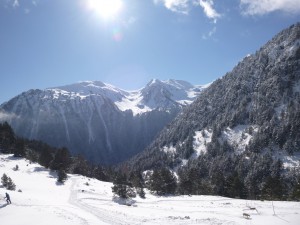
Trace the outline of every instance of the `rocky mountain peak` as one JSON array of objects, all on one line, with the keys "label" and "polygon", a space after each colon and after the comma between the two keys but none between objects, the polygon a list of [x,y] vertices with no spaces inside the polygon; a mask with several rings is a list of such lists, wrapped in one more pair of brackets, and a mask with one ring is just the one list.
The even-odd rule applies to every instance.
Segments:
[{"label": "rocky mountain peak", "polygon": [[150,143],[155,135],[181,111],[182,106],[191,103],[201,91],[200,89],[193,91],[195,87],[191,85],[191,89],[185,89],[174,81],[170,82],[157,80],[153,80],[145,87],[136,91],[125,91],[111,85],[98,81],[86,81],[64,86],[55,87],[44,90],[31,90],[25,92],[4,104],[0,108],[6,115],[14,115],[9,117],[9,122],[15,130],[18,135],[33,139],[41,140],[58,147],[63,146],[67,146],[73,154],[79,153],[96,163],[102,162],[108,164],[119,162],[131,156],[140,151]]}]

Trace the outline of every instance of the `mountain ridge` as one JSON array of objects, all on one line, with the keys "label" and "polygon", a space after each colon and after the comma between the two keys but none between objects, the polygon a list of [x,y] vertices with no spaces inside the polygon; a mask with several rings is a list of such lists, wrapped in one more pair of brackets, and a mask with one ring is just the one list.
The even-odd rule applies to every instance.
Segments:
[{"label": "mountain ridge", "polygon": [[[145,87],[132,91],[128,91],[100,81],[84,81],[73,84],[44,89],[48,91],[55,92],[54,97],[58,98],[59,94],[63,95],[67,95],[72,98],[80,97],[81,99],[91,95],[102,95],[110,99],[122,111],[131,110],[134,115],[151,111],[157,108],[162,108],[162,110],[169,107],[163,104],[163,101],[170,101],[176,104],[184,106],[190,104],[206,85],[196,85],[194,86],[185,81],[171,79],[163,81],[157,79],[153,79],[147,83]],[[167,99],[160,99],[164,97]]]},{"label": "mountain ridge", "polygon": [[165,81],[160,81],[156,79],[149,82],[146,87],[135,91],[125,91],[108,84],[98,81],[87,81],[74,84],[40,90],[30,90],[21,94],[0,106],[2,113],[11,116],[6,118],[18,135],[28,138],[40,140],[57,147],[67,146],[73,154],[82,154],[95,163],[102,163],[107,164],[119,162],[135,154],[143,149],[165,125],[171,121],[185,106],[195,99],[201,91],[200,87],[196,87],[186,82],[173,80]]}]

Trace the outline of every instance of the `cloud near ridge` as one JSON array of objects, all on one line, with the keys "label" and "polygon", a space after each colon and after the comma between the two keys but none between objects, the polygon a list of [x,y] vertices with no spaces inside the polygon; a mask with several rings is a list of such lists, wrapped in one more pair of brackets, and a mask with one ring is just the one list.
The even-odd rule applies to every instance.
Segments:
[{"label": "cloud near ridge", "polygon": [[12,113],[13,114],[10,114],[3,112],[0,111],[0,122],[2,122],[13,119],[14,118],[16,118],[16,115]]},{"label": "cloud near ridge", "polygon": [[242,14],[247,15],[262,15],[270,13],[276,11],[281,11],[289,13],[300,14],[300,0],[240,0],[240,4],[242,8]]}]

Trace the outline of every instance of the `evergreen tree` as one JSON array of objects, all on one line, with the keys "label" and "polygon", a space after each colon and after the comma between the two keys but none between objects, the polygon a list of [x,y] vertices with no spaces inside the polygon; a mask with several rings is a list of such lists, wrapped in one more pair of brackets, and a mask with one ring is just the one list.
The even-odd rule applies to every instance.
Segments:
[{"label": "evergreen tree", "polygon": [[140,188],[144,186],[144,182],[142,176],[140,172],[134,171],[136,172],[131,172],[129,176],[129,181],[132,185],[134,187],[138,187]]},{"label": "evergreen tree", "polygon": [[8,176],[4,173],[2,177],[1,178],[1,183],[3,186],[3,187],[7,188],[8,182]]},{"label": "evergreen tree", "polygon": [[80,174],[84,176],[89,176],[90,174],[90,168],[88,163],[87,160],[84,159],[83,156],[78,156],[74,158],[73,163],[74,164],[73,173],[78,174]]},{"label": "evergreen tree", "polygon": [[211,173],[211,182],[213,186],[214,193],[221,196],[225,196],[226,192],[226,185],[225,180],[226,182],[223,172],[217,169]]},{"label": "evergreen tree", "polygon": [[69,167],[71,162],[70,155],[70,154],[67,148],[62,148],[57,150],[51,163],[50,164],[50,169],[53,170],[64,170],[66,171]]},{"label": "evergreen tree", "polygon": [[61,169],[59,169],[57,173],[57,182],[62,183],[63,184],[67,179],[67,175],[65,171]]},{"label": "evergreen tree", "polygon": [[292,193],[291,197],[293,201],[294,200],[300,201],[300,183],[299,181],[294,185]]},{"label": "evergreen tree", "polygon": [[133,189],[131,185],[127,180],[127,178],[125,174],[118,173],[116,177],[113,182],[112,192],[121,198],[126,199],[130,198],[135,197],[135,194]]},{"label": "evergreen tree", "polygon": [[53,159],[53,154],[49,147],[45,147],[41,152],[41,153],[38,160],[39,164],[40,164],[46,168],[49,168],[50,164]]},{"label": "evergreen tree", "polygon": [[10,177],[8,177],[7,186],[7,188],[6,186],[7,190],[11,190],[14,191],[16,188],[16,186]]},{"label": "evergreen tree", "polygon": [[184,195],[188,195],[193,193],[193,183],[189,176],[188,175],[188,170],[183,170],[178,173],[179,177],[178,190],[179,193]]},{"label": "evergreen tree", "polygon": [[264,199],[271,200],[281,200],[283,197],[283,186],[281,178],[279,176],[273,177],[269,176],[262,190],[262,196]]},{"label": "evergreen tree", "polygon": [[2,177],[1,178],[1,182],[3,186],[4,187],[9,190],[15,190],[16,188],[16,186],[10,177],[9,177],[4,173]]},{"label": "evergreen tree", "polygon": [[26,159],[30,160],[32,162],[38,162],[38,158],[39,160],[40,153],[36,151],[31,149],[27,149],[26,152]]},{"label": "evergreen tree", "polygon": [[11,153],[11,150],[13,145],[15,141],[15,135],[13,130],[10,125],[6,122],[2,123],[4,124],[0,124],[0,151],[2,151],[4,153]]},{"label": "evergreen tree", "polygon": [[191,155],[195,152],[193,148],[193,145],[194,139],[193,135],[189,135],[189,136],[186,141],[183,147],[184,148],[183,151],[183,158],[186,159],[190,158]]},{"label": "evergreen tree", "polygon": [[136,190],[137,194],[142,198],[145,198],[144,183],[144,182],[141,172],[135,171],[137,172],[132,172],[129,176],[129,181]]},{"label": "evergreen tree", "polygon": [[17,138],[16,141],[14,151],[14,157],[25,157],[26,152],[25,149],[25,140],[21,138]]},{"label": "evergreen tree", "polygon": [[139,189],[137,193],[138,193],[138,194],[141,198],[145,198],[146,193],[145,192],[143,187]]},{"label": "evergreen tree", "polygon": [[240,179],[237,172],[236,172],[231,176],[229,176],[226,180],[227,187],[226,190],[226,196],[234,198],[238,198],[242,199],[246,198],[246,191],[245,187],[243,183]]},{"label": "evergreen tree", "polygon": [[112,176],[107,175],[109,174],[108,169],[106,169],[103,167],[99,165],[100,166],[97,166],[93,167],[92,172],[92,176],[97,179],[103,181],[108,181],[106,182],[113,180],[109,177],[114,177]]},{"label": "evergreen tree", "polygon": [[169,194],[175,194],[175,193],[177,186],[176,179],[173,173],[167,168],[160,168],[162,169],[158,169],[154,170],[150,180],[150,189],[160,195]]}]

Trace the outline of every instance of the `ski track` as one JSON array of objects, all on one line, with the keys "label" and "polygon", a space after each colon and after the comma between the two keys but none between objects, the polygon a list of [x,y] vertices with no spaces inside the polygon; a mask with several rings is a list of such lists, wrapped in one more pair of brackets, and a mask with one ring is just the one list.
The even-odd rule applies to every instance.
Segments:
[{"label": "ski track", "polygon": [[[94,179],[85,177],[78,175],[68,175],[69,178],[63,186],[56,183],[56,173],[48,170],[37,164],[25,160],[3,155],[0,154],[0,175],[5,172],[9,176],[15,181],[17,186],[23,193],[11,192],[13,204],[9,205],[1,204],[4,201],[1,186],[0,188],[0,220],[1,225],[38,224],[41,220],[45,219],[44,225],[54,224],[59,225],[65,225],[69,224],[80,225],[161,225],[169,224],[176,225],[184,224],[193,225],[199,224],[206,225],[240,225],[244,224],[267,225],[265,224],[278,225],[287,224],[294,225],[298,225],[300,217],[300,204],[297,202],[274,202],[276,215],[273,215],[272,203],[268,201],[261,201],[234,199],[217,196],[158,196],[147,192],[147,199],[136,198],[131,202],[131,206],[124,205],[124,203],[114,198],[111,192],[112,183],[101,182]],[[249,214],[251,218],[247,220],[243,216],[244,212]],[[12,168],[19,164],[19,169],[17,172]],[[250,207],[257,209],[250,211]]]},{"label": "ski track", "polygon": [[[86,198],[78,199],[78,194],[77,196],[78,191],[75,187],[78,182],[78,178],[72,178],[72,184],[70,190],[70,194],[69,203],[77,207],[78,207],[86,212],[91,214],[101,221],[108,224],[120,225],[124,225],[126,224],[130,225],[135,223],[126,223],[124,219],[120,219],[117,213],[113,213],[110,211],[94,207],[85,203],[84,200],[89,198]],[[100,201],[104,201],[102,199],[94,198],[94,200]],[[103,205],[107,203],[109,201],[105,199]]]},{"label": "ski track", "polygon": [[[221,220],[214,218],[207,218],[203,219],[186,217],[182,210],[173,208],[171,203],[180,201],[185,202],[199,202],[199,200],[156,200],[149,202],[144,202],[139,204],[137,207],[152,210],[157,210],[165,212],[165,216],[161,216],[152,218],[146,217],[141,217],[137,216],[136,218],[131,215],[127,215],[125,212],[115,211],[110,210],[109,207],[106,209],[100,207],[109,206],[113,200],[100,198],[98,194],[92,193],[88,193],[99,197],[90,197],[78,198],[78,193],[80,193],[80,190],[76,188],[79,178],[74,177],[70,179],[72,180],[72,184],[70,190],[70,194],[69,203],[94,216],[100,221],[107,224],[116,225],[127,225],[150,224],[207,224],[214,225],[218,224],[233,225],[238,224],[233,221],[229,221]],[[212,215],[210,216],[219,215],[223,216],[227,213],[213,211],[208,209],[209,210],[201,211],[207,213]],[[215,200],[216,199],[209,201],[223,205],[226,203],[227,199]],[[195,215],[193,213],[199,213],[199,208],[198,210],[194,209],[195,210],[190,210],[185,213]],[[93,203],[86,203],[87,200],[97,201],[97,206],[93,206]],[[167,208],[157,206],[158,203],[162,203],[166,204]],[[173,216],[174,212],[182,216]],[[173,213],[170,215],[168,215],[171,209]],[[190,208],[196,208],[194,206]],[[214,206],[217,207],[217,204]]]},{"label": "ski track", "polygon": [[75,209],[73,207],[69,207],[65,205],[53,205],[35,204],[21,204],[13,203],[10,205],[18,207],[26,207],[34,209],[38,211],[41,211],[48,210],[52,212],[62,218],[65,218],[69,220],[76,218],[77,220],[76,222],[80,221],[80,225],[89,225],[88,221],[85,219],[81,217],[76,214],[71,212],[71,211]]}]

